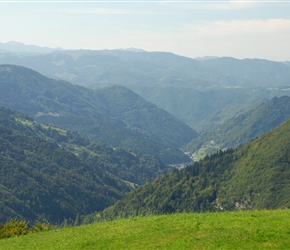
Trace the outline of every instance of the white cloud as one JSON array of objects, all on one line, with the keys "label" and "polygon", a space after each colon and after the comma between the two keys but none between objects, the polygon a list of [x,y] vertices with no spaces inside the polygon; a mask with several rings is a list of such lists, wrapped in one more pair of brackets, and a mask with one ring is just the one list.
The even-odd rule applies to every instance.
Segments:
[{"label": "white cloud", "polygon": [[164,33],[153,32],[149,33],[135,32],[126,34],[127,40],[123,42],[132,46],[137,46],[150,51],[156,50],[163,51],[171,51],[177,54],[194,57],[210,55],[215,56],[230,56],[238,58],[263,58],[271,60],[284,61],[290,61],[290,51],[289,47],[290,41],[290,20],[280,19],[273,19],[269,20],[248,20],[218,21],[207,23],[192,25],[186,25],[181,29]]},{"label": "white cloud", "polygon": [[217,37],[232,36],[237,36],[242,37],[250,35],[259,36],[266,36],[279,35],[280,38],[283,34],[290,38],[290,20],[284,19],[271,19],[269,20],[242,20],[220,21],[216,21],[209,23],[205,23],[201,25],[191,27],[188,31],[192,31],[199,36],[213,36]]},{"label": "white cloud", "polygon": [[290,54],[289,46],[290,42],[290,20],[280,19],[273,19],[269,20],[250,20],[242,21],[238,20],[234,21],[218,21],[193,27],[186,32],[188,38],[194,42],[203,53],[211,54],[215,52],[215,55],[221,56],[223,55],[234,56],[242,58],[249,57],[254,57],[267,58],[275,60],[290,60]]},{"label": "white cloud", "polygon": [[80,9],[75,8],[72,8],[68,9],[56,9],[52,11],[57,12],[65,13],[80,14],[89,14],[108,15],[127,15],[146,14],[151,14],[151,12],[133,9],[129,9],[113,8],[78,8]]},{"label": "white cloud", "polygon": [[0,28],[2,41],[14,40],[26,43],[53,47],[101,49],[105,48],[136,47],[151,51],[170,51],[174,53],[192,57],[209,55],[230,56],[241,58],[250,57],[257,57],[275,60],[290,60],[290,23],[288,11],[290,4],[274,4],[279,1],[269,1],[265,3],[257,1],[172,1],[145,1],[137,3],[108,4],[104,3],[82,5],[82,2],[71,4],[66,3],[58,4],[41,4],[1,5],[0,12],[0,20],[3,24]]},{"label": "white cloud", "polygon": [[226,10],[243,9],[252,8],[258,6],[256,5],[263,2],[257,1],[185,1],[177,2],[179,1],[168,2],[164,1],[166,2],[161,2],[162,5],[174,8],[176,9],[193,10],[217,10],[215,11],[222,10]]}]

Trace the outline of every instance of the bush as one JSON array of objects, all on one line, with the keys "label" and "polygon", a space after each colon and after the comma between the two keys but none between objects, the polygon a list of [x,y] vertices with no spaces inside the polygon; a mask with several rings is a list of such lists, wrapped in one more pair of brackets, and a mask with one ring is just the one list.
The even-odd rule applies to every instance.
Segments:
[{"label": "bush", "polygon": [[9,238],[14,236],[25,235],[31,233],[31,231],[28,227],[28,222],[24,220],[19,220],[15,218],[16,219],[12,219],[4,224],[5,225],[1,225],[0,232],[0,238]]},{"label": "bush", "polygon": [[25,235],[38,232],[53,230],[53,227],[51,224],[47,223],[42,223],[38,221],[36,221],[35,225],[31,228],[28,227],[29,223],[25,220],[20,220],[15,218],[8,221],[4,224],[0,224],[0,239],[4,238],[8,238],[16,236]]}]

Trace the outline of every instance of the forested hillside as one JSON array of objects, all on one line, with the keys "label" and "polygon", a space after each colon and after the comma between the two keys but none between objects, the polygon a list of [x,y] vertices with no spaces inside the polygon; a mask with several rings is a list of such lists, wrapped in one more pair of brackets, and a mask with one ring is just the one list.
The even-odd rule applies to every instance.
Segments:
[{"label": "forested hillside", "polygon": [[196,132],[184,123],[174,117],[167,112],[146,101],[133,92],[123,87],[112,87],[95,91],[81,87],[73,85],[67,82],[53,80],[41,75],[36,72],[29,69],[17,66],[7,65],[2,65],[0,68],[0,104],[32,116],[36,120],[40,122],[54,124],[69,129],[74,130],[99,142],[116,147],[122,147],[132,150],[137,153],[142,153],[156,155],[165,163],[179,163],[191,160],[181,152],[179,148],[197,136]]},{"label": "forested hillside", "polygon": [[290,132],[290,120],[287,121],[271,131],[262,135],[258,138],[235,150],[231,150],[224,152],[221,151],[211,156],[207,156],[201,161],[195,163],[181,170],[176,170],[172,173],[168,173],[155,179],[152,183],[148,183],[132,191],[122,199],[99,215],[99,219],[115,218],[118,216],[123,216],[149,214],[161,214],[175,212],[224,211],[240,209],[267,209],[288,208],[290,205],[290,195],[288,191],[290,187],[290,142],[289,138]]},{"label": "forested hillside", "polygon": [[207,132],[192,140],[189,144],[184,147],[184,150],[192,152],[201,157],[210,154],[215,153],[217,150],[229,148],[235,148],[246,143],[264,133],[269,131],[290,118],[290,96],[284,96],[282,97],[276,97],[269,101],[265,101],[251,111],[241,114],[221,124],[217,129]]},{"label": "forested hillside", "polygon": [[121,149],[114,149],[107,146],[98,145],[87,138],[82,137],[75,132],[40,124],[36,122],[31,118],[6,108],[0,107],[0,164],[0,204],[1,210],[0,221],[5,221],[10,218],[17,217],[32,221],[37,220],[47,220],[53,223],[59,223],[68,218],[75,219],[76,215],[82,215],[102,210],[112,204],[133,187],[154,179],[159,174],[168,169],[165,165],[153,156],[134,154]]}]

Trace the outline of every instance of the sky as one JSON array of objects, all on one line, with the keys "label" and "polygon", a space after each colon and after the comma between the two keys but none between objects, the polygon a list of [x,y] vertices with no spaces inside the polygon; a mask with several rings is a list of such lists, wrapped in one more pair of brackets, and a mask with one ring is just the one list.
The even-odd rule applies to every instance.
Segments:
[{"label": "sky", "polygon": [[12,1],[0,1],[0,43],[12,41],[55,48],[60,47],[66,49],[90,49],[94,50],[128,48],[137,48],[149,51],[165,51],[192,58],[208,56],[228,56],[241,59],[246,58],[259,58],[277,61],[290,61],[290,1],[255,1],[251,0],[229,1],[190,1],[186,0],[180,1],[135,0],[95,1],[62,1],[58,0],[44,1]]}]

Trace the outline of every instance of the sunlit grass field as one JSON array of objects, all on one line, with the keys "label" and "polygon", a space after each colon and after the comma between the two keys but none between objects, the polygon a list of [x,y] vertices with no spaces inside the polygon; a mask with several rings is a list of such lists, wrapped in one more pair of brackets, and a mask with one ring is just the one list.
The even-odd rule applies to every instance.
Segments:
[{"label": "sunlit grass field", "polygon": [[262,211],[246,211],[232,212],[177,214],[173,214],[158,216],[136,217],[92,224],[83,226],[60,229],[0,240],[0,249],[71,249],[154,249],[247,249],[290,249],[290,210],[280,210],[268,211],[264,210]]}]

